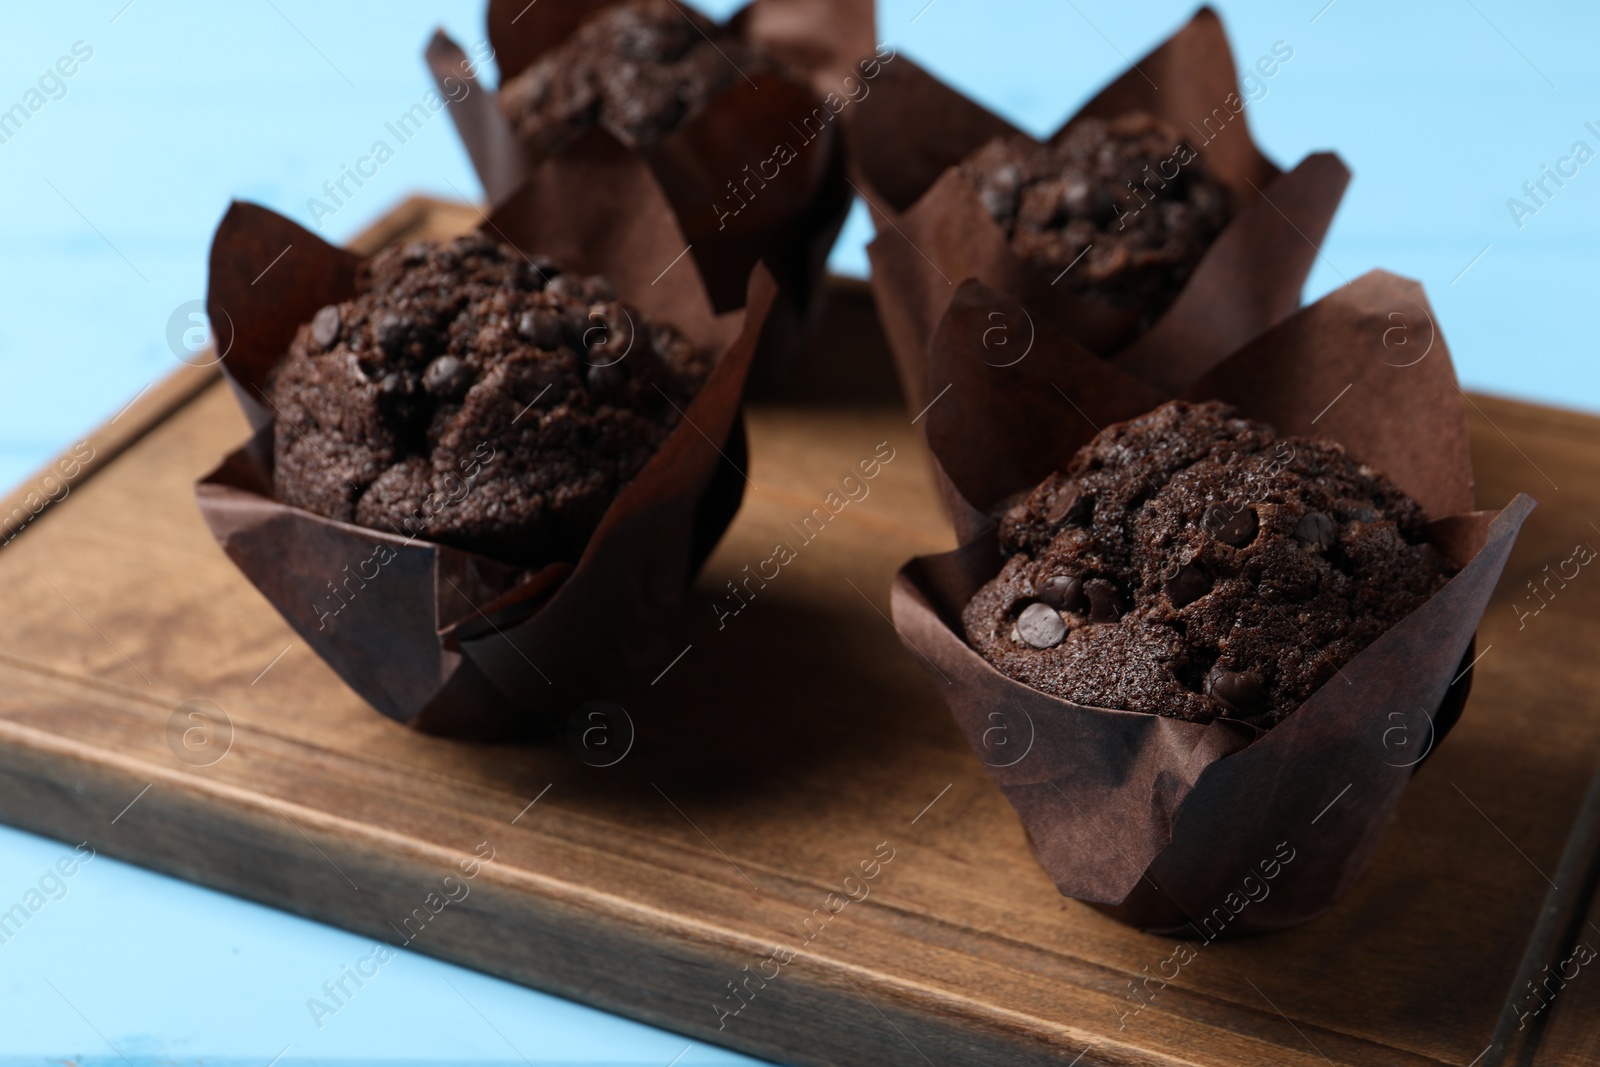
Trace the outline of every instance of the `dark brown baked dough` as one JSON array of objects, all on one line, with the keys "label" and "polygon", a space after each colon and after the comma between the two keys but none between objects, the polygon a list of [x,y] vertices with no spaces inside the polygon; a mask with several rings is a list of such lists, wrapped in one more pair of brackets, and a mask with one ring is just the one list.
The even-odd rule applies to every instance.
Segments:
[{"label": "dark brown baked dough", "polygon": [[1141,328],[1152,324],[1172,302],[1231,213],[1227,190],[1208,175],[1202,160],[1177,130],[1141,112],[1130,112],[1111,120],[1085,119],[1071,126],[1057,142],[1043,145],[1026,136],[998,138],[982,146],[962,164],[962,170],[1020,258],[1060,276],[1057,286],[1139,313]]},{"label": "dark brown baked dough", "polygon": [[742,78],[777,68],[736,34],[688,7],[669,0],[630,0],[610,6],[583,22],[566,41],[547,52],[501,87],[498,104],[521,138],[541,153],[558,149],[597,123],[630,147],[647,147],[694,116],[708,100]]},{"label": "dark brown baked dough", "polygon": [[324,516],[466,549],[525,566],[578,557],[609,503],[657,451],[710,372],[710,360],[671,327],[650,323],[620,301],[605,278],[570,275],[481,234],[439,245],[421,241],[383,252],[362,266],[356,298],[323,308],[298,330],[269,390],[275,419],[275,491],[279,500]]},{"label": "dark brown baked dough", "polygon": [[1065,472],[1053,474],[1003,512],[998,529],[1004,567],[964,608],[963,621],[969,643],[1002,672],[1030,686],[1086,705],[1159,714],[1199,722],[1227,716],[1268,728],[1293,711],[1355,655],[1439,590],[1455,568],[1425,539],[1427,517],[1417,503],[1381,474],[1324,438],[1277,437],[1272,429],[1216,402],[1195,404],[1173,401],[1135,420],[1115,425],[1078,452]]}]

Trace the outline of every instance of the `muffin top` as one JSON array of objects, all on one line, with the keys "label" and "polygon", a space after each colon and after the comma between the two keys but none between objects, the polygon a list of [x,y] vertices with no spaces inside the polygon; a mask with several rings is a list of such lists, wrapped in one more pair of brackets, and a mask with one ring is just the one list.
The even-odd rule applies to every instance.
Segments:
[{"label": "muffin top", "polygon": [[657,451],[710,372],[711,360],[671,327],[651,323],[620,301],[605,278],[570,275],[546,260],[530,260],[511,247],[477,233],[442,244],[416,242],[382,252],[362,265],[355,298],[324,307],[298,329],[269,389],[275,413],[275,492],[280,501],[335,519],[446,544],[528,566],[577,558],[610,502]]},{"label": "muffin top", "polygon": [[975,151],[960,167],[975,188],[984,207],[1000,226],[1018,257],[1060,276],[1057,286],[1139,313],[1142,328],[1150,324],[1172,303],[1209,245],[1231,217],[1228,191],[1208,174],[1198,155],[1175,129],[1142,112],[1129,112],[1109,121],[1090,118],[1074,123],[1059,140],[1045,145],[1025,136],[996,138]]},{"label": "muffin top", "polygon": [[597,123],[628,146],[646,148],[693,117],[709,99],[744,77],[775,69],[774,64],[734,33],[693,10],[669,0],[628,0],[608,7],[582,23],[569,38],[502,85],[498,104],[522,140],[545,152],[559,149]]},{"label": "muffin top", "polygon": [[1217,402],[1194,404],[1174,401],[1136,419],[1110,427],[1075,455],[1067,470],[1050,476],[1003,511],[997,535],[1006,560],[999,574],[976,593],[961,616],[968,640],[995,667],[1018,681],[1084,705],[1159,714],[1199,722],[1232,717],[1266,729],[1282,720],[1366,646],[1436,593],[1456,568],[1425,539],[1427,518],[1421,506],[1376,470],[1347,455],[1340,444],[1321,438],[1285,437]]}]

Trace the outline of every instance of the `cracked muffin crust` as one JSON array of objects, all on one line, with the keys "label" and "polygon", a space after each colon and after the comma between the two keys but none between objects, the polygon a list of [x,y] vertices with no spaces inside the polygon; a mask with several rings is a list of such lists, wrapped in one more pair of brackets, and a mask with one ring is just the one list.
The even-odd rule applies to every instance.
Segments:
[{"label": "cracked muffin crust", "polygon": [[1426,540],[1427,517],[1420,505],[1380,473],[1324,438],[1278,437],[1267,424],[1240,418],[1226,404],[1173,401],[1137,419],[1109,427],[1058,472],[1012,503],[1000,517],[999,543],[1007,559],[999,574],[975,594],[961,615],[968,640],[995,667],[1018,681],[1084,705],[1159,714],[1199,722],[1232,717],[1266,729],[1282,720],[1366,646],[1440,590],[1456,568]]},{"label": "cracked muffin crust", "polygon": [[1142,112],[1130,112],[1108,121],[1084,118],[1052,144],[1041,144],[1026,136],[993,139],[966,159],[960,167],[1020,259],[1060,275],[1059,287],[1138,313],[1141,329],[1149,326],[1169,307],[1210,244],[1231,217],[1228,191],[1211,177],[1197,154],[1175,129]]},{"label": "cracked muffin crust", "polygon": [[438,542],[528,567],[577,558],[611,501],[659,449],[709,374],[712,361],[670,326],[650,323],[620,301],[605,278],[570,275],[546,260],[530,261],[510,246],[476,233],[444,244],[416,242],[382,252],[362,265],[355,298],[324,307],[298,328],[268,396],[275,411],[275,493],[280,501],[335,519]]},{"label": "cracked muffin crust", "polygon": [[553,151],[572,141],[593,125],[601,125],[629,147],[647,147],[692,118],[711,98],[746,77],[777,69],[775,64],[726,27],[670,0],[630,0],[606,8],[581,24],[566,41],[547,52],[501,87],[498,104],[522,140],[541,152]]}]

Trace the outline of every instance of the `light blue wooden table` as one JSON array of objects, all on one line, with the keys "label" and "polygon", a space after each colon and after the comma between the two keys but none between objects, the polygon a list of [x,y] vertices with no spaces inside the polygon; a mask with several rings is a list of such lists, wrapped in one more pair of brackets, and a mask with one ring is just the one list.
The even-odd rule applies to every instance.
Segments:
[{"label": "light blue wooden table", "polygon": [[[173,310],[201,296],[210,231],[232,197],[252,198],[311,225],[307,201],[430,87],[419,50],[440,20],[463,43],[481,39],[481,5],[243,0],[225,5],[183,0],[9,5],[0,39],[0,111],[39,89],[42,105],[0,143],[0,484],[12,485],[175,366],[167,335]],[[1402,4],[1355,0],[1241,0],[1220,4],[1243,65],[1286,45],[1294,57],[1250,90],[1249,120],[1267,151],[1286,164],[1317,148],[1336,147],[1357,175],[1308,286],[1313,298],[1378,265],[1426,282],[1467,387],[1573,407],[1600,409],[1594,342],[1600,162],[1577,163],[1576,142],[1600,153],[1600,97],[1593,51],[1600,38],[1600,8],[1588,4],[1463,0]],[[261,1064],[391,1062],[679,1065],[755,1062],[419,956],[404,955],[319,1029],[306,1005],[326,976],[368,948],[352,935],[98,857],[77,871],[22,931],[0,944],[0,1065],[56,1062]],[[1048,131],[1101,83],[1187,18],[1187,2],[1100,0],[884,0],[881,36],[1035,133]],[[479,191],[446,117],[437,116],[322,226],[330,240],[343,240],[412,191],[470,199]],[[68,847],[0,828],[0,910],[38,886]],[[859,208],[834,255],[836,269],[862,273],[870,224]],[[1549,167],[1568,176],[1529,196]]]}]

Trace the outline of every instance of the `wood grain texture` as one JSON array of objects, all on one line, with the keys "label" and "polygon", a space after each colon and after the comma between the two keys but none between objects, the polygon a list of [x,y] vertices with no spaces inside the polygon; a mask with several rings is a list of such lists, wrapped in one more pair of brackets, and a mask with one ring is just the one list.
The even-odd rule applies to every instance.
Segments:
[{"label": "wood grain texture", "polygon": [[[247,433],[220,381],[159,420],[0,553],[0,820],[103,852],[730,1047],[794,1064],[1107,1064],[1470,1064],[1485,1048],[1600,748],[1592,649],[1600,642],[1600,579],[1587,568],[1519,627],[1515,597],[1585,540],[1600,544],[1600,420],[1482,397],[1470,398],[1480,505],[1499,507],[1524,488],[1541,498],[1482,627],[1475,690],[1459,728],[1417,776],[1371,871],[1330,915],[1283,934],[1207,945],[1136,1014],[1128,985],[1172,956],[1176,943],[1131,931],[1057,894],[1030,856],[1019,825],[886,618],[888,580],[905,558],[951,545],[916,428],[885,393],[881,347],[833,345],[821,354],[810,402],[750,411],[751,471],[745,506],[699,582],[681,624],[681,656],[627,708],[638,737],[620,763],[595,769],[562,746],[490,747],[422,737],[372,712],[308,651],[214,545],[194,506],[191,483]],[[1600,974],[1583,974],[1556,998],[1535,1063],[1591,1063],[1600,1019]],[[179,758],[171,735],[189,700],[213,701],[232,726],[226,755],[204,766]],[[895,453],[861,499],[802,545],[793,527],[884,441]],[[720,625],[715,606],[782,540],[796,556]],[[424,901],[478,847],[494,850],[464,899],[432,916]],[[472,225],[475,213],[421,206],[380,235],[389,240]],[[777,944],[800,949],[733,1017],[730,986],[761,970]],[[892,849],[865,900],[829,912],[853,867]],[[858,287],[834,293],[844,335],[870,335]]]}]

